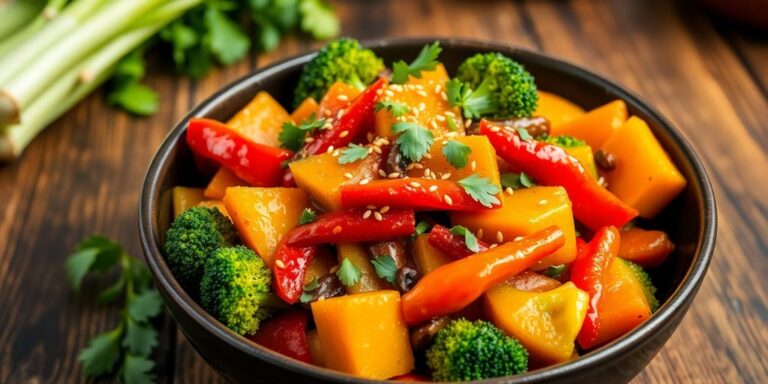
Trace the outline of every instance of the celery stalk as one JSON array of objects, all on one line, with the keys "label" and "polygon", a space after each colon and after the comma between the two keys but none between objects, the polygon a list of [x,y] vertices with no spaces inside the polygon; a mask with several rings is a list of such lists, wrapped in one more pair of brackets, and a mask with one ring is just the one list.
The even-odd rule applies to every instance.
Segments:
[{"label": "celery stalk", "polygon": [[13,0],[4,4],[0,3],[0,13],[3,21],[0,25],[0,41],[9,37],[25,25],[32,21],[43,9],[47,2],[46,0]]},{"label": "celery stalk", "polygon": [[18,47],[23,43],[27,41],[45,26],[58,16],[61,10],[66,4],[66,0],[50,0],[37,17],[27,25],[22,27],[18,32],[14,33],[7,38],[0,41],[0,57],[9,52],[9,51]]}]

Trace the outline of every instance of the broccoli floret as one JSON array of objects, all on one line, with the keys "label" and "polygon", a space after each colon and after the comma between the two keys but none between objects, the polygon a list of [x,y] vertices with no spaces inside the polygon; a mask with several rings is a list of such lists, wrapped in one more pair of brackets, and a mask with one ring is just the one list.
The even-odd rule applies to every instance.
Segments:
[{"label": "broccoli floret", "polygon": [[659,306],[659,302],[656,297],[656,293],[657,289],[654,285],[650,277],[646,271],[639,265],[627,260],[623,260],[628,266],[632,270],[636,277],[642,284],[643,292],[650,306],[651,312],[655,312]]},{"label": "broccoli floret", "polygon": [[508,336],[489,322],[480,320],[473,322],[463,319],[453,321],[437,333],[433,344],[427,352],[427,364],[432,373],[432,378],[437,381],[456,381],[479,380],[489,378],[507,376],[526,372],[528,363],[528,352],[517,340]]},{"label": "broccoli floret", "polygon": [[481,85],[487,87],[493,104],[496,108],[495,112],[489,113],[490,117],[499,118],[522,117],[529,117],[536,110],[538,99],[537,88],[532,75],[519,63],[499,53],[487,53],[475,55],[465,60],[459,67],[457,73],[457,78],[468,84],[471,89],[479,89]]},{"label": "broccoli floret", "polygon": [[318,52],[317,56],[305,65],[300,76],[294,97],[294,106],[298,106],[307,96],[319,101],[333,84],[338,81],[346,83],[362,90],[367,84],[371,83],[384,68],[383,62],[372,50],[362,48],[357,40],[349,38],[342,38],[328,44]]},{"label": "broccoli floret", "polygon": [[231,222],[217,208],[193,207],[183,212],[176,218],[167,232],[164,248],[169,266],[174,275],[185,288],[196,291],[203,273],[205,263],[217,248],[234,245],[237,239],[237,233]]},{"label": "broccoli floret", "polygon": [[550,136],[545,134],[537,138],[540,141],[559,146],[565,148],[572,148],[579,147],[587,145],[584,140],[578,139],[572,136],[563,135],[555,136]]},{"label": "broccoli floret", "polygon": [[272,311],[263,305],[274,300],[274,296],[270,292],[272,276],[270,270],[261,259],[251,250],[243,246],[237,246],[217,249],[206,264],[200,285],[201,303],[204,309],[232,330],[242,335],[254,334],[258,329],[260,322],[268,317]]}]

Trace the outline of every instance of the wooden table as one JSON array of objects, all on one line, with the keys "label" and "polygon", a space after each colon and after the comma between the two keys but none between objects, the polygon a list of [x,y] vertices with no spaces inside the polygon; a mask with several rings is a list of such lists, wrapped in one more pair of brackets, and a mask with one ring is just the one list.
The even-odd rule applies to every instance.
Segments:
[{"label": "wooden table", "polygon": [[[345,34],[362,39],[390,36],[456,36],[495,40],[548,52],[607,76],[645,97],[683,130],[707,165],[716,192],[720,223],[716,253],[706,279],[687,317],[662,351],[637,378],[636,382],[768,382],[768,157],[764,149],[768,144],[768,39],[751,37],[714,23],[691,4],[661,0],[485,1],[345,1],[336,1]],[[313,49],[317,45],[291,38],[276,52],[257,56],[198,81],[177,78],[164,71],[153,71],[147,81],[163,96],[160,112],[151,118],[133,118],[105,106],[102,93],[91,96],[49,128],[16,163],[0,167],[0,373],[0,383],[82,381],[76,355],[90,338],[116,324],[116,308],[99,306],[71,292],[64,278],[64,261],[70,249],[85,236],[97,232],[119,240],[135,255],[140,255],[137,226],[137,197],[148,163],[169,129],[187,110],[225,84],[277,59]],[[161,382],[208,383],[222,381],[198,356],[168,320],[158,352]]]}]

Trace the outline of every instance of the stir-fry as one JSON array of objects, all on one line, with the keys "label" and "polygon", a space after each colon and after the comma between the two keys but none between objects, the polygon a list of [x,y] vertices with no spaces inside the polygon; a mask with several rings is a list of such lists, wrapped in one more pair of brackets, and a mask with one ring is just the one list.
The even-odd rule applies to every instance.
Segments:
[{"label": "stir-fry", "polygon": [[626,104],[620,99],[588,111],[555,94],[538,90],[533,77],[521,64],[499,53],[482,53],[466,58],[451,77],[439,60],[440,44],[426,45],[410,63],[400,60],[387,67],[377,55],[349,38],[331,42],[306,64],[296,86],[291,113],[264,91],[226,122],[192,118],[186,132],[186,142],[196,157],[197,174],[212,175],[205,188],[179,186],[173,189],[174,219],[163,246],[169,266],[184,289],[225,326],[259,344],[301,361],[366,378],[408,380],[470,380],[513,375],[569,360],[620,337],[648,319],[659,305],[655,288],[646,270],[660,267],[675,248],[665,232],[636,226],[636,218],[654,218],[685,188],[686,182],[642,118],[628,116]]}]

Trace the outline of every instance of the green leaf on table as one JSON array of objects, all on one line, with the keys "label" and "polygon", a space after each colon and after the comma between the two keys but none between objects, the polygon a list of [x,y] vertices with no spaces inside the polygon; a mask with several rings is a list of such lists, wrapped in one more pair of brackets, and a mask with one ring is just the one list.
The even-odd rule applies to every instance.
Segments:
[{"label": "green leaf on table", "polygon": [[376,257],[371,260],[372,265],[373,265],[378,276],[383,279],[391,283],[394,283],[396,278],[397,272],[397,267],[394,258],[388,255],[381,255],[383,256]]},{"label": "green leaf on table", "polygon": [[126,354],[121,375],[122,375],[122,380],[124,384],[140,384],[155,383],[155,377],[151,373],[155,366],[155,362],[143,356],[138,356],[130,354]]},{"label": "green leaf on table", "polygon": [[116,300],[123,294],[126,281],[125,275],[123,273],[114,284],[103,290],[99,294],[97,298],[98,302],[103,304],[110,303]]},{"label": "green leaf on table", "polygon": [[162,301],[159,293],[155,290],[147,290],[132,298],[128,303],[127,310],[131,318],[136,321],[143,322],[158,315],[162,309]]},{"label": "green leaf on table", "polygon": [[392,67],[393,71],[391,81],[394,84],[402,84],[406,82],[410,76],[417,78],[422,78],[421,72],[424,71],[434,70],[439,62],[437,60],[442,50],[437,40],[431,44],[425,45],[420,52],[414,61],[409,64],[402,60],[395,62]]},{"label": "green leaf on table", "polygon": [[131,113],[142,116],[148,116],[156,113],[159,107],[159,101],[157,93],[147,86],[136,82],[130,82],[116,87],[111,90],[107,96],[107,101],[112,105],[117,106]]},{"label": "green leaf on table", "polygon": [[78,292],[82,280],[87,273],[91,271],[103,271],[112,267],[116,264],[123,250],[120,245],[104,237],[98,236],[93,236],[85,240],[78,245],[75,252],[67,258],[66,265],[67,277],[72,287]]},{"label": "green leaf on table", "polygon": [[451,234],[464,237],[464,241],[467,248],[468,249],[473,252],[479,252],[479,245],[478,240],[474,234],[467,228],[460,225],[456,225],[450,229]]},{"label": "green leaf on table", "polygon": [[331,7],[323,1],[319,0],[300,0],[299,10],[301,17],[301,30],[316,39],[323,40],[332,38],[338,35],[340,31],[340,22],[338,18]]},{"label": "green leaf on table", "polygon": [[208,6],[205,12],[205,21],[208,33],[207,37],[210,45],[210,50],[220,63],[227,65],[232,64],[242,59],[246,54],[250,46],[250,41],[247,35],[237,20],[236,13],[233,20],[219,8]]},{"label": "green leaf on table", "polygon": [[396,141],[405,156],[413,162],[417,162],[421,160],[429,150],[434,141],[434,135],[429,130],[417,123],[411,122],[398,122],[392,125],[392,132],[399,135]]},{"label": "green leaf on table", "polygon": [[499,205],[500,201],[496,195],[500,192],[500,188],[492,183],[490,179],[481,177],[476,174],[473,174],[461,180],[458,183],[472,199],[486,207],[491,208],[495,205]]},{"label": "green leaf on table", "polygon": [[89,342],[89,345],[80,352],[78,359],[83,364],[83,373],[87,376],[97,376],[112,372],[120,355],[120,344],[121,328],[117,329],[98,335]]},{"label": "green leaf on table", "polygon": [[338,164],[345,164],[352,163],[356,161],[364,159],[368,156],[370,152],[368,147],[356,144],[351,144],[345,149],[341,151],[341,154],[338,159]]},{"label": "green leaf on table", "polygon": [[299,225],[302,225],[310,223],[315,221],[316,217],[316,213],[313,209],[309,208],[305,208],[302,212],[299,219]]},{"label": "green leaf on table", "polygon": [[349,259],[345,257],[342,261],[336,274],[339,279],[345,286],[349,287],[353,286],[358,283],[362,275],[362,274],[354,265]]},{"label": "green leaf on table", "polygon": [[455,140],[451,140],[443,145],[442,152],[443,155],[450,164],[455,168],[460,169],[466,166],[468,162],[468,157],[472,152],[471,148],[467,145]]},{"label": "green leaf on table", "polygon": [[128,352],[135,355],[143,356],[147,356],[158,343],[157,340],[158,333],[151,325],[134,321],[130,319],[127,321],[126,332],[123,338],[122,345],[123,347],[127,348]]}]

